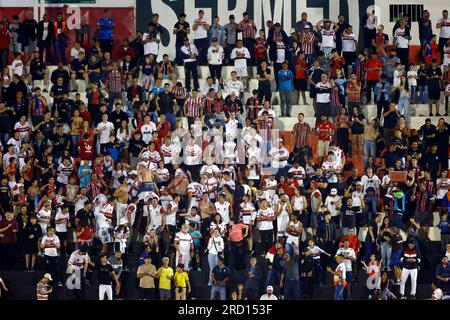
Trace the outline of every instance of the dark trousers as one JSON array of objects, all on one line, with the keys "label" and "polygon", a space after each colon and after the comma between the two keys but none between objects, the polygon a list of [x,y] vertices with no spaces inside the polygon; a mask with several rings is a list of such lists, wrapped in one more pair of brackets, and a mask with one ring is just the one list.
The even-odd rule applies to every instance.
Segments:
[{"label": "dark trousers", "polygon": [[53,60],[53,64],[58,64],[59,60],[59,56],[61,56],[61,62],[65,65],[67,64],[66,53],[67,43],[66,41],[55,38],[53,41],[53,47],[54,51]]},{"label": "dark trousers", "polygon": [[280,90],[279,89],[279,80],[278,73],[282,68],[282,63],[275,63],[274,66],[274,75],[276,83],[276,91]]},{"label": "dark trousers", "polygon": [[199,87],[198,78],[197,63],[194,61],[190,62],[186,62],[184,66],[185,68],[185,86],[188,91],[192,90],[191,89],[191,76],[192,76],[194,83],[194,89],[198,89]]},{"label": "dark trousers", "polygon": [[284,296],[285,300],[299,300],[301,296],[300,281],[298,280],[284,280]]},{"label": "dark trousers", "polygon": [[0,70],[3,70],[7,65],[8,61],[8,57],[9,49],[0,49]]},{"label": "dark trousers", "polygon": [[255,53],[254,49],[256,40],[252,38],[243,38],[243,46],[247,48],[249,51],[251,59],[247,62],[249,62],[249,65],[254,65]]},{"label": "dark trousers", "polygon": [[228,65],[233,65],[234,63],[230,58],[230,57],[232,50],[237,46],[234,44],[227,44],[226,48],[224,49],[225,57],[225,63]]},{"label": "dark trousers", "polygon": [[345,154],[348,154],[349,150],[348,146],[349,140],[349,129],[347,128],[339,128],[337,131],[338,142]]},{"label": "dark trousers", "polygon": [[53,279],[53,282],[57,284],[60,282],[59,272],[58,263],[58,258],[57,256],[53,257],[54,256],[49,256],[45,255],[44,258],[45,268],[44,266],[45,272],[46,272],[50,273]]},{"label": "dark trousers", "polygon": [[272,94],[270,86],[269,87],[265,86],[259,86],[258,89],[258,98],[262,104],[264,101],[268,101],[271,102]]},{"label": "dark trousers", "polygon": [[[51,41],[40,41],[39,43],[38,41],[39,55],[40,57],[42,61],[43,61],[47,64],[50,64],[51,60]],[[44,50],[45,52],[45,61],[44,58]]]},{"label": "dark trousers", "polygon": [[234,269],[238,271],[245,269],[244,258],[243,260],[244,248],[244,241],[242,241],[237,243],[233,242],[230,242],[230,246],[233,258],[234,264]]},{"label": "dark trousers", "polygon": [[208,38],[204,38],[200,39],[195,39],[194,41],[194,45],[197,47],[198,51],[199,52],[197,62],[198,60],[199,65],[206,65],[207,63],[207,59],[206,57],[209,44]]},{"label": "dark trousers", "polygon": [[380,119],[381,119],[381,116],[384,111],[388,109],[389,103],[383,99],[382,99],[378,102],[377,103],[377,118]]},{"label": "dark trousers", "polygon": [[110,52],[112,56],[113,50],[113,40],[105,39],[100,39],[100,46],[103,53],[106,52]]},{"label": "dark trousers", "polygon": [[142,300],[154,300],[155,298],[155,289],[153,288],[144,288],[140,287],[139,290],[139,298]]},{"label": "dark trousers", "polygon": [[175,44],[176,52],[176,56],[174,62],[175,64],[180,66],[183,65],[183,61],[181,57],[181,48],[183,45],[183,43],[177,43]]},{"label": "dark trousers", "polygon": [[356,53],[354,52],[343,52],[342,55],[345,61],[344,66],[344,72],[347,79],[349,76],[348,69],[356,60]]},{"label": "dark trousers", "polygon": [[366,104],[369,104],[371,100],[372,90],[373,90],[375,86],[378,81],[376,80],[366,80],[366,96],[367,100]]},{"label": "dark trousers", "polygon": [[405,70],[408,71],[409,69],[409,48],[396,48],[397,52],[397,56],[398,56],[401,62],[401,64],[405,66]]},{"label": "dark trousers", "polygon": [[10,270],[14,269],[16,262],[16,244],[0,244],[0,269],[3,270]]},{"label": "dark trousers", "polygon": [[260,230],[261,244],[262,249],[265,254],[271,246],[272,248],[274,236],[274,230]]},{"label": "dark trousers", "polygon": [[210,72],[210,76],[212,77],[214,81],[221,78],[222,69],[222,65],[211,65],[210,63],[209,68]]},{"label": "dark trousers", "polygon": [[323,284],[323,270],[320,259],[315,259],[317,260],[313,260],[314,264],[314,282],[317,284]]}]

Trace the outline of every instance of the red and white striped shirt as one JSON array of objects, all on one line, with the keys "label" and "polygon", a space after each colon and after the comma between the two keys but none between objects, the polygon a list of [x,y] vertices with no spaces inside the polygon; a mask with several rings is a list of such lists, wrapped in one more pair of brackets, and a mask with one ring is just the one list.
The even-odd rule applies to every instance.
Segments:
[{"label": "red and white striped shirt", "polygon": [[310,33],[305,33],[304,38],[302,45],[302,50],[304,51],[305,55],[311,54],[314,52],[314,48],[315,34],[312,32],[308,32]]},{"label": "red and white striped shirt", "polygon": [[239,24],[239,29],[243,30],[242,31],[242,37],[243,39],[248,38],[255,38],[255,34],[256,26],[252,19],[246,20],[248,21],[242,20]]},{"label": "red and white striped shirt", "polygon": [[185,102],[186,108],[186,116],[191,117],[196,117],[200,116],[202,104],[202,98],[200,97],[195,97],[197,98],[192,97],[188,97]]}]

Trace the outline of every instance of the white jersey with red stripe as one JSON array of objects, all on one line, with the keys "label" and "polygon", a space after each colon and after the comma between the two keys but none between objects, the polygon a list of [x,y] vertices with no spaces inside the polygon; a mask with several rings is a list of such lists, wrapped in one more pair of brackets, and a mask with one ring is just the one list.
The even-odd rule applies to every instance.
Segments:
[{"label": "white jersey with red stripe", "polygon": [[191,245],[193,242],[191,235],[189,233],[185,233],[181,231],[175,235],[175,241],[179,243],[179,250],[184,254],[189,254],[191,246]]},{"label": "white jersey with red stripe", "polygon": [[231,205],[229,202],[225,201],[224,200],[223,204],[218,201],[214,204],[217,213],[219,213],[222,218],[222,222],[225,224],[229,224],[230,220]]},{"label": "white jersey with red stripe", "polygon": [[241,210],[241,215],[242,221],[244,224],[251,225],[253,224],[256,218],[256,210],[253,204],[250,202],[244,203],[246,202],[242,202],[240,206]]}]

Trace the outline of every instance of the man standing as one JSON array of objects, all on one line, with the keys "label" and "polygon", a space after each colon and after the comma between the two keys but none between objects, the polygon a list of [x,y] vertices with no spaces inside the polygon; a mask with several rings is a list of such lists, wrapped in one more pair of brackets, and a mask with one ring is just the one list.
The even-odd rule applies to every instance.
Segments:
[{"label": "man standing", "polygon": [[324,157],[328,156],[329,145],[332,140],[334,133],[334,125],[330,122],[325,114],[320,114],[320,122],[317,122],[315,130],[318,136],[318,150],[319,164],[321,164]]},{"label": "man standing", "polygon": [[291,103],[292,93],[294,89],[292,83],[294,76],[291,70],[288,69],[288,62],[284,61],[282,65],[282,69],[278,71],[279,85],[279,91],[281,103],[280,107],[281,109],[281,117],[291,117],[291,111],[292,105]]},{"label": "man standing", "polygon": [[104,300],[105,292],[108,300],[113,300],[112,288],[112,284],[111,277],[115,281],[116,285],[116,293],[118,296],[120,288],[117,276],[112,267],[108,262],[106,254],[100,254],[100,263],[98,271],[99,291],[99,300]]},{"label": "man standing", "polygon": [[171,282],[174,277],[174,273],[172,268],[169,265],[170,260],[168,257],[164,257],[162,260],[163,265],[159,268],[156,276],[159,280],[159,291],[160,299],[163,300],[167,300],[171,299]]},{"label": "man standing", "polygon": [[208,39],[208,32],[210,29],[210,25],[204,17],[204,11],[199,9],[198,15],[198,19],[194,20],[193,26],[194,34],[194,44],[198,51],[198,62],[201,66],[207,64],[206,56],[207,50],[209,46]]},{"label": "man standing", "polygon": [[334,299],[337,300],[344,300],[343,295],[344,290],[346,286],[346,268],[344,262],[344,255],[340,254],[336,256],[336,261],[338,265],[334,272],[330,267],[326,268],[329,273],[333,274],[334,278],[335,291],[334,295]]},{"label": "man standing", "polygon": [[9,47],[10,49],[11,34],[8,29],[7,29],[3,23],[0,23],[0,70],[3,70],[7,65],[8,61]]},{"label": "man standing", "polygon": [[212,275],[213,285],[211,291],[211,295],[210,300],[216,300],[217,295],[219,295],[219,300],[226,300],[226,285],[231,273],[229,268],[224,264],[224,257],[218,257],[217,264],[212,270]]},{"label": "man standing", "polygon": [[115,25],[114,21],[111,17],[110,9],[105,9],[104,12],[103,18],[99,19],[97,23],[99,30],[98,41],[99,39],[102,52],[108,52],[113,53],[113,33]]},{"label": "man standing", "polygon": [[310,136],[311,132],[311,128],[309,124],[304,121],[304,114],[299,112],[298,117],[298,121],[294,126],[292,132],[294,136],[294,146],[300,147],[311,146],[311,140]]},{"label": "man standing", "polygon": [[430,40],[433,33],[432,28],[432,24],[430,18],[430,14],[428,10],[424,10],[422,13],[422,17],[418,19],[419,33],[419,37],[421,46],[424,46],[426,42]]},{"label": "man standing", "polygon": [[229,19],[229,23],[224,25],[225,37],[224,50],[225,48],[225,56],[226,62],[229,66],[232,63],[229,59],[232,50],[235,48],[237,40],[237,34],[239,26],[235,21],[235,16],[230,14]]},{"label": "man standing", "polygon": [[54,48],[53,64],[58,64],[59,56],[61,56],[61,60],[64,66],[67,64],[66,55],[66,49],[68,46],[69,41],[68,34],[69,30],[66,22],[63,18],[62,13],[58,13],[56,21],[53,22],[53,50]]},{"label": "man standing", "polygon": [[292,257],[288,252],[285,252],[283,256],[284,263],[283,268],[280,280],[280,288],[284,288],[284,300],[296,300],[300,299],[301,295],[300,281],[299,266],[299,256]]},{"label": "man standing", "polygon": [[411,275],[411,296],[410,294],[411,299],[415,299],[416,289],[417,285],[418,265],[420,264],[421,258],[420,253],[417,249],[415,245],[414,240],[409,240],[407,246],[403,251],[400,259],[403,264],[403,268],[401,274],[400,291],[401,299],[406,299],[405,294],[405,285],[407,280]]},{"label": "man standing", "polygon": [[400,20],[399,26],[395,29],[394,34],[394,43],[393,43],[396,48],[398,56],[400,59],[402,65],[405,66],[405,70],[409,70],[409,43],[411,39],[410,28],[406,24],[405,20]]},{"label": "man standing", "polygon": [[14,268],[16,261],[16,256],[17,250],[16,246],[17,242],[17,233],[19,229],[17,222],[13,218],[13,213],[8,211],[4,214],[4,219],[0,221],[0,263],[0,270],[11,270]]},{"label": "man standing", "polygon": [[54,229],[51,227],[47,227],[47,233],[42,239],[40,243],[40,247],[43,252],[45,261],[45,271],[49,272],[58,284],[58,286],[62,286],[62,284],[59,280],[59,269],[58,265],[59,263],[58,259],[60,250],[60,239],[55,233]]},{"label": "man standing", "polygon": [[249,16],[248,12],[244,12],[243,15],[243,19],[239,24],[239,31],[242,32],[242,36],[243,46],[247,48],[248,48],[251,57],[254,57],[255,37],[255,33],[257,29],[255,24],[253,20],[249,18]]},{"label": "man standing", "polygon": [[450,37],[450,20],[448,17],[448,12],[447,10],[443,10],[442,15],[442,19],[439,20],[436,26],[437,29],[440,29],[439,40],[439,49],[442,53],[443,55],[443,50],[444,46]]},{"label": "man standing", "polygon": [[194,90],[199,88],[198,80],[197,61],[197,56],[199,55],[199,51],[196,46],[189,43],[189,39],[185,37],[183,44],[181,48],[181,58],[183,59],[185,72],[185,86],[187,91],[191,91],[191,74],[194,82]]},{"label": "man standing", "polygon": [[179,232],[175,235],[174,244],[175,249],[177,250],[176,255],[176,264],[182,263],[187,271],[189,270],[189,265],[191,258],[191,252],[193,252],[193,241],[191,236],[189,233],[189,224],[184,224]]},{"label": "man standing", "polygon": [[189,23],[185,21],[186,19],[186,14],[182,12],[179,16],[179,20],[178,21],[174,26],[173,32],[176,36],[176,42],[175,46],[176,48],[176,55],[174,63],[178,65],[182,65],[183,60],[181,57],[181,48],[183,45],[184,39],[187,38],[187,37],[190,32],[190,27]]},{"label": "man standing", "polygon": [[49,284],[50,281],[53,281],[51,276],[49,273],[45,273],[43,277],[38,283],[36,288],[37,300],[48,300],[48,296],[51,292],[52,294],[52,289],[50,285]]},{"label": "man standing", "polygon": [[320,121],[322,115],[328,117],[330,111],[331,91],[331,86],[328,80],[328,76],[325,74],[321,74],[321,81],[316,84],[315,87],[316,96],[317,104],[315,118],[316,116],[316,123]]}]

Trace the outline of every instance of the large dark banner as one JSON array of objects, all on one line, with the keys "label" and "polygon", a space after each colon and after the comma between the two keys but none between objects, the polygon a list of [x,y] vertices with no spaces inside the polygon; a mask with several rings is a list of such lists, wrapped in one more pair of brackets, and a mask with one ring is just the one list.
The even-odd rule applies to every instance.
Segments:
[{"label": "large dark banner", "polygon": [[265,21],[270,20],[280,22],[285,30],[289,30],[300,18],[302,12],[308,12],[308,20],[314,24],[323,18],[329,18],[336,21],[338,14],[343,14],[353,27],[356,35],[360,34],[361,19],[366,12],[367,7],[374,4],[374,0],[137,0],[136,14],[137,18],[137,30],[145,31],[147,25],[150,21],[153,13],[158,13],[160,17],[160,24],[168,31],[163,34],[161,52],[173,55],[175,38],[172,32],[173,27],[177,20],[177,15],[183,12],[187,13],[187,21],[192,25],[193,20],[197,18],[197,11],[202,8],[205,12],[205,17],[211,21],[213,16],[219,15],[221,25],[228,23],[229,14],[234,14],[238,23],[242,18],[242,13],[247,10],[259,29],[265,26]]}]

